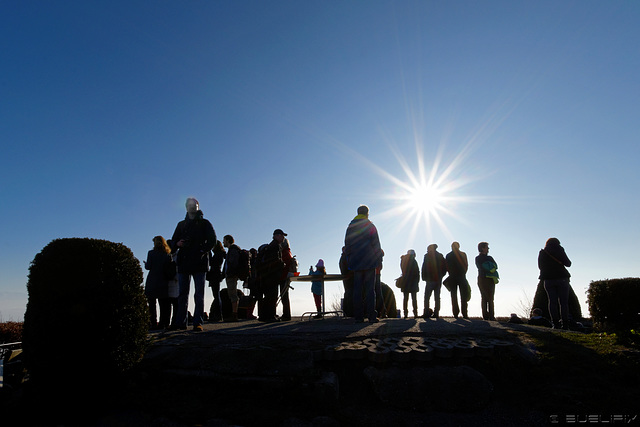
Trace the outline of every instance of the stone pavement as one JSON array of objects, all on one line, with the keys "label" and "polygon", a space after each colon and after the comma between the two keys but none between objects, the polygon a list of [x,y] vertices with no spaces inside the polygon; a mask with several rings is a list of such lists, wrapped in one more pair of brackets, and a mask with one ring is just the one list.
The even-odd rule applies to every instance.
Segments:
[{"label": "stone pavement", "polygon": [[[224,390],[206,408],[235,425],[287,425],[286,417],[294,415],[307,421],[319,416],[331,414],[329,425],[356,425],[369,418],[375,426],[384,420],[397,425],[398,416],[402,415],[406,425],[470,425],[536,425],[541,421],[540,414],[528,410],[516,416],[493,399],[495,387],[491,373],[506,360],[515,357],[519,364],[536,363],[536,355],[516,332],[538,327],[475,319],[384,319],[377,323],[355,323],[352,318],[328,317],[265,324],[257,321],[242,320],[236,323],[205,323],[203,332],[185,331],[154,331],[150,333],[152,344],[140,365],[146,376],[167,382],[156,387],[186,390]],[[261,420],[238,410],[236,396],[246,396],[249,389],[251,396],[260,396],[259,400],[251,400]]]},{"label": "stone pavement", "polygon": [[502,350],[514,351],[535,363],[535,357],[513,332],[537,327],[490,321],[447,318],[433,319],[384,319],[377,323],[355,323],[352,318],[329,317],[324,319],[302,320],[298,318],[288,322],[263,323],[253,320],[245,320],[234,323],[206,323],[202,332],[187,331],[156,332],[150,333],[153,343],[142,362],[149,368],[178,375],[222,378],[232,376],[237,377],[274,376],[283,375],[309,377],[317,374],[317,364],[324,361],[338,361],[344,359],[354,359],[378,365],[396,362],[428,362],[432,364],[449,359],[465,359],[473,357],[491,357]]}]

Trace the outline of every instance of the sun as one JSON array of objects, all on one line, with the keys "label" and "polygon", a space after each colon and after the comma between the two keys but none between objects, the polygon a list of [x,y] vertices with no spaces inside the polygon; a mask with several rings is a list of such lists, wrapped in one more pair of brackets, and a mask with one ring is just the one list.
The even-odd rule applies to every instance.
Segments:
[{"label": "sun", "polygon": [[438,211],[443,209],[443,204],[446,199],[446,195],[444,190],[428,183],[420,183],[420,184],[407,190],[405,204],[415,215],[425,217],[433,215]]},{"label": "sun", "polygon": [[479,200],[478,196],[471,196],[465,193],[465,189],[475,178],[464,174],[463,162],[468,154],[467,150],[455,153],[451,159],[445,161],[443,147],[437,151],[435,156],[429,159],[424,154],[423,147],[420,143],[416,147],[416,152],[412,159],[415,163],[411,164],[401,152],[391,147],[401,169],[401,174],[393,174],[385,170],[380,173],[393,185],[383,198],[391,202],[388,208],[381,215],[394,221],[396,231],[399,232],[409,224],[410,234],[414,236],[424,233],[425,237],[432,238],[436,229],[448,237],[453,238],[449,229],[450,221],[466,222],[458,213],[460,204],[470,203]]}]

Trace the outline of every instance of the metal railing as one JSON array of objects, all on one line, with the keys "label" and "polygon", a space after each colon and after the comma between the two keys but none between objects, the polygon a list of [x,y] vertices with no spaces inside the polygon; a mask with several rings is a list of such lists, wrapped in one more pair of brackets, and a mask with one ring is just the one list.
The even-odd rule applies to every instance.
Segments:
[{"label": "metal railing", "polygon": [[15,342],[13,343],[6,343],[0,344],[0,389],[4,388],[6,384],[10,383],[13,378],[17,373],[13,371],[22,371],[22,362],[19,357],[22,347],[22,342]]}]

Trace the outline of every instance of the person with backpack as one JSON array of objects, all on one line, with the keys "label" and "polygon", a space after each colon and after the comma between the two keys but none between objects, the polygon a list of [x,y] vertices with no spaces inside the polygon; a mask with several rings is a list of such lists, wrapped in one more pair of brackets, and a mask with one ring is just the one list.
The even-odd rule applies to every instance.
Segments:
[{"label": "person with backpack", "polygon": [[287,234],[280,229],[276,229],[273,233],[273,240],[268,244],[262,245],[258,251],[257,268],[260,281],[260,286],[263,297],[262,303],[259,307],[259,316],[258,320],[267,323],[279,321],[279,319],[276,315],[276,308],[278,297],[278,286],[281,280],[283,270],[285,265],[282,259],[282,244]]},{"label": "person with backpack", "polygon": [[238,301],[239,301],[237,285],[240,273],[240,264],[241,251],[240,247],[235,244],[234,238],[230,235],[225,235],[223,239],[223,245],[227,250],[227,254],[223,269],[223,273],[227,287],[227,291],[231,304],[232,311],[231,316],[227,321],[234,322],[238,322]]}]

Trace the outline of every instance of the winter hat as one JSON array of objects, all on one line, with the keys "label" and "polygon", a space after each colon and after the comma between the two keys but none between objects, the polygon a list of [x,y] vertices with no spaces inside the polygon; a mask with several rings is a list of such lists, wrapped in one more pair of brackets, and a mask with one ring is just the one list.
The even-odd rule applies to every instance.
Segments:
[{"label": "winter hat", "polygon": [[320,268],[324,267],[324,263],[323,259],[319,259],[316,265],[317,268]]}]

